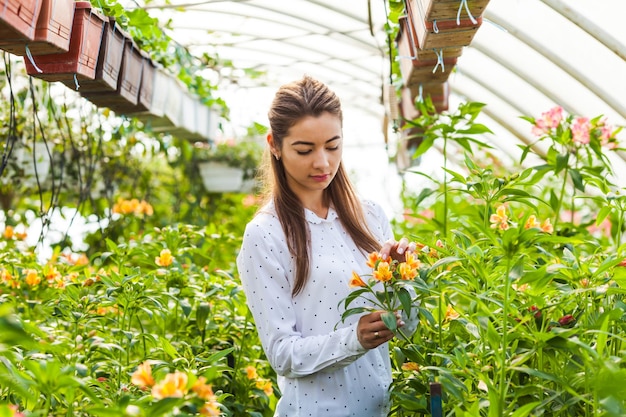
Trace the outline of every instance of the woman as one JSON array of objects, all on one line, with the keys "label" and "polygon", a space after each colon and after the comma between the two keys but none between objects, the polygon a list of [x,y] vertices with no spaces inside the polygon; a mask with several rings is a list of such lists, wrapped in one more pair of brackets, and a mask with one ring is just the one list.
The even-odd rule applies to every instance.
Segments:
[{"label": "woman", "polygon": [[[278,375],[278,382],[282,395],[277,405],[275,416],[295,417],[300,416],[386,416],[389,408],[388,390],[391,380],[391,367],[387,342],[395,336],[382,321],[379,312],[350,317],[343,323],[341,302],[351,291],[348,285],[352,272],[367,273],[367,254],[374,251],[400,259],[406,250],[415,250],[406,238],[395,241],[387,218],[380,206],[372,202],[359,200],[342,164],[342,113],[339,99],[326,85],[306,75],[301,80],[282,86],[276,94],[269,112],[270,131],[267,136],[268,148],[266,178],[269,184],[266,202],[247,226],[237,261],[239,272],[266,356]],[[399,327],[405,323],[398,317]]]}]

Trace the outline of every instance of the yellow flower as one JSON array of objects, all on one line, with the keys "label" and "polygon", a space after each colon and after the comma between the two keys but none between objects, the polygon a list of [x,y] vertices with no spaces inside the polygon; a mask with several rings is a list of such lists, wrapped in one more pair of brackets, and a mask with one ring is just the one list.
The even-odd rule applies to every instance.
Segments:
[{"label": "yellow flower", "polygon": [[266,379],[261,379],[256,382],[256,387],[264,391],[265,394],[269,396],[273,394],[273,389],[271,381]]},{"label": "yellow flower", "polygon": [[194,384],[191,389],[195,392],[198,397],[206,401],[214,401],[216,397],[213,392],[211,385],[206,383],[206,378],[201,376],[197,380]]},{"label": "yellow flower", "polygon": [[148,203],[146,201],[142,200],[142,201],[138,203],[135,209],[134,213],[137,215],[144,215],[149,216],[153,215],[154,211],[152,206]]},{"label": "yellow flower", "polygon": [[376,269],[373,273],[374,278],[379,281],[385,282],[391,280],[393,275],[392,276],[392,271],[390,269],[390,265],[389,263],[385,261],[380,261]]},{"label": "yellow flower", "polygon": [[154,385],[155,381],[152,375],[151,366],[148,361],[144,361],[143,363],[139,365],[131,377],[131,382],[135,385],[141,388],[150,387]]},{"label": "yellow flower", "polygon": [[171,397],[181,398],[186,394],[188,378],[186,373],[178,371],[173,373],[167,374],[163,380],[153,386],[151,393],[155,399],[161,399]]},{"label": "yellow flower", "polygon": [[357,287],[364,287],[367,285],[366,284],[358,274],[354,271],[353,270],[351,279],[348,285],[352,288]]},{"label": "yellow flower", "polygon": [[12,226],[8,225],[5,228],[4,233],[3,235],[5,239],[9,240],[13,238],[14,234],[14,229]]},{"label": "yellow flower", "polygon": [[535,215],[530,215],[525,225],[525,229],[536,228],[541,228],[541,226],[537,219]]},{"label": "yellow flower", "polygon": [[411,267],[411,265],[407,263],[401,263],[398,267],[398,272],[400,273],[401,279],[406,280],[413,280],[417,275],[417,269]]},{"label": "yellow flower", "polygon": [[419,372],[420,370],[420,368],[418,364],[414,362],[407,362],[402,364],[401,369],[407,371],[414,371]]},{"label": "yellow flower", "polygon": [[51,284],[57,282],[59,278],[63,278],[62,277],[60,273],[54,265],[48,264],[44,266],[44,275],[47,281]]},{"label": "yellow flower", "polygon": [[158,266],[165,267],[170,266],[172,263],[174,259],[171,254],[171,251],[168,249],[163,249],[158,257],[155,258],[155,262]]},{"label": "yellow flower", "polygon": [[553,225],[551,225],[551,222],[549,218],[542,222],[540,227],[542,231],[549,234],[553,233],[554,229],[553,230]]},{"label": "yellow flower", "polygon": [[491,228],[499,228],[502,230],[507,230],[509,226],[508,223],[508,217],[506,213],[506,205],[502,204],[502,205],[498,206],[495,213],[490,216]]},{"label": "yellow flower", "polygon": [[405,254],[405,262],[410,268],[414,269],[418,269],[421,265],[421,263],[418,258],[416,254],[407,251]]},{"label": "yellow flower", "polygon": [[7,270],[3,269],[0,273],[1,280],[8,286],[13,289],[20,288],[20,284],[18,279],[14,278],[11,273]]},{"label": "yellow flower", "polygon": [[219,408],[219,404],[215,401],[209,401],[205,403],[204,404],[200,410],[200,415],[204,416],[213,417],[217,417],[221,416],[221,412]]},{"label": "yellow flower", "polygon": [[41,282],[41,278],[38,273],[37,270],[33,269],[28,269],[24,271],[25,273],[25,283],[31,287],[33,287],[40,284]]},{"label": "yellow flower", "polygon": [[258,376],[256,368],[253,366],[248,366],[245,368],[246,372],[247,378],[252,380],[257,378]]},{"label": "yellow flower", "polygon": [[460,316],[459,313],[455,311],[453,307],[450,305],[448,305],[446,310],[444,320],[447,321],[455,319],[459,317]]}]

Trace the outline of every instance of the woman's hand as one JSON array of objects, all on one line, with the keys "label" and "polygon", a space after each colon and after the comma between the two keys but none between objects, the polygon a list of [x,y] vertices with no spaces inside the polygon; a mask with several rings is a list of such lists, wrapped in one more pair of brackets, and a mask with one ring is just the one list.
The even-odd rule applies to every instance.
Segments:
[{"label": "woman's hand", "polygon": [[414,252],[416,249],[416,242],[409,242],[409,238],[404,237],[397,241],[394,239],[390,239],[384,243],[382,247],[379,252],[381,258],[385,259],[390,256],[391,258],[400,262],[405,260],[405,251]]},{"label": "woman's hand", "polygon": [[[395,336],[393,332],[387,328],[381,318],[381,314],[385,311],[377,311],[361,316],[357,326],[357,336],[360,343],[365,349],[372,349],[377,347],[382,344],[387,342]],[[401,319],[400,313],[396,313],[398,328],[405,324]]]}]

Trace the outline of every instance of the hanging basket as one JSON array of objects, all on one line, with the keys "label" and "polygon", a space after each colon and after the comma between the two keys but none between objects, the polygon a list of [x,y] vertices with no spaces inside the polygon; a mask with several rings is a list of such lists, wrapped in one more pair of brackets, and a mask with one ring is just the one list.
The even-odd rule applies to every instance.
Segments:
[{"label": "hanging basket", "polygon": [[223,163],[211,161],[205,161],[198,164],[199,171],[205,188],[208,192],[240,192],[243,184],[243,176],[244,172],[241,168],[233,167]]},{"label": "hanging basket", "polygon": [[49,81],[58,81],[65,82],[75,88],[80,88],[80,80],[95,80],[96,68],[106,19],[103,15],[92,8],[90,3],[85,1],[75,2],[75,8],[69,49],[67,53],[32,56],[32,59],[25,59],[27,73],[32,76]]}]

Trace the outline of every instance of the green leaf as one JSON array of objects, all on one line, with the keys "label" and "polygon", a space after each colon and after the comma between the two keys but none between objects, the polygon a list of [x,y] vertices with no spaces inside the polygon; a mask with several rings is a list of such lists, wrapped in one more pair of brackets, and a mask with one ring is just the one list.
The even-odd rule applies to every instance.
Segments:
[{"label": "green leaf", "polygon": [[571,168],[569,172],[571,178],[576,189],[584,193],[585,189],[583,182],[582,176],[579,170]]},{"label": "green leaf", "polygon": [[393,332],[397,331],[397,318],[394,312],[390,312],[386,311],[381,314],[381,319],[387,328]]},{"label": "green leaf", "polygon": [[175,359],[179,357],[180,356],[176,349],[173,346],[168,340],[162,337],[159,337],[159,340],[162,346],[163,350],[171,359]]}]

